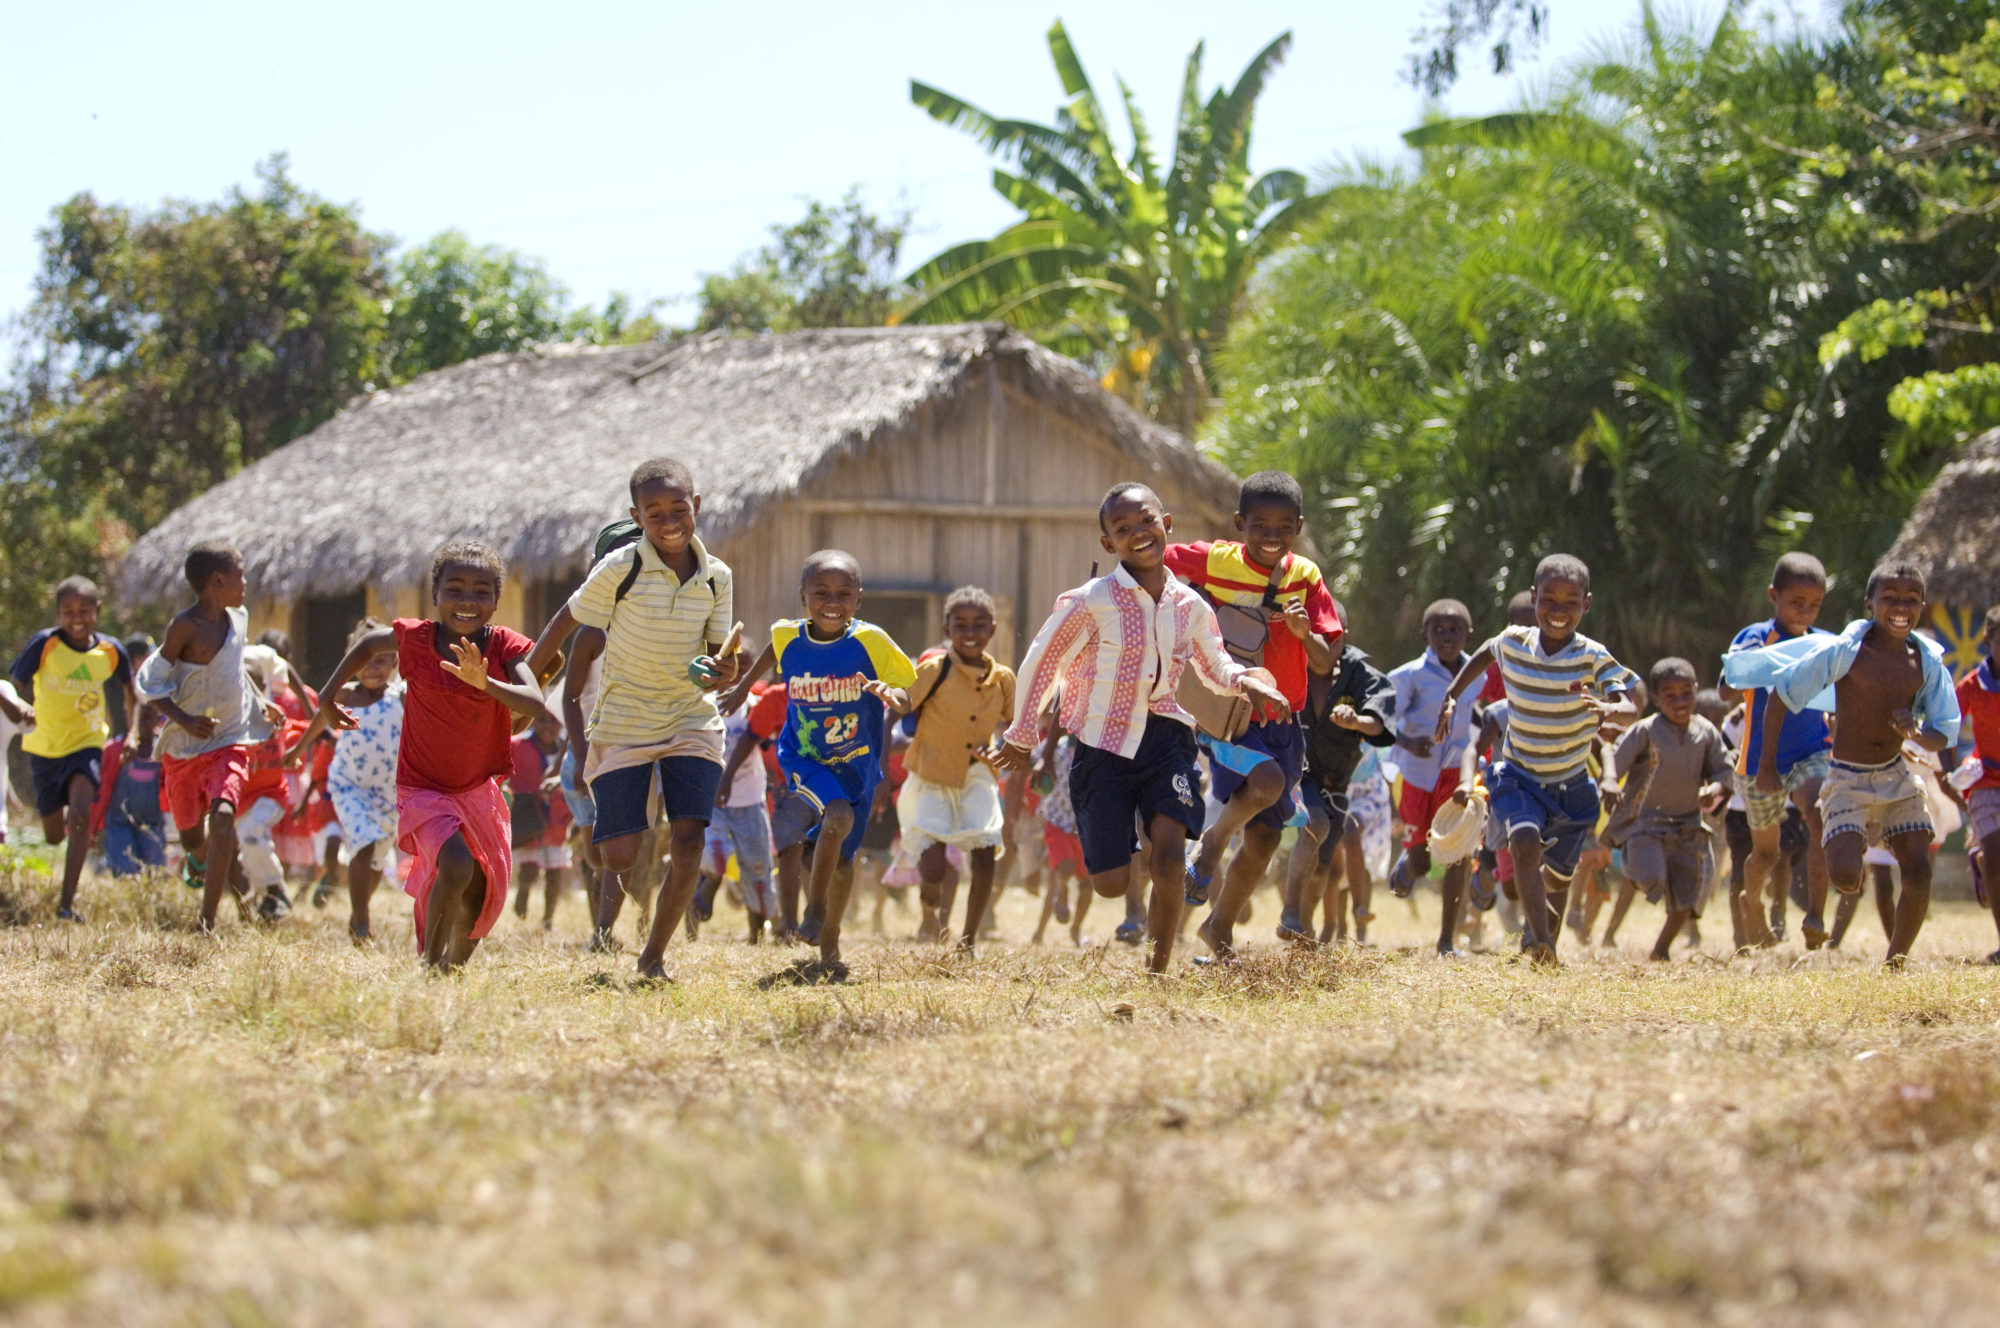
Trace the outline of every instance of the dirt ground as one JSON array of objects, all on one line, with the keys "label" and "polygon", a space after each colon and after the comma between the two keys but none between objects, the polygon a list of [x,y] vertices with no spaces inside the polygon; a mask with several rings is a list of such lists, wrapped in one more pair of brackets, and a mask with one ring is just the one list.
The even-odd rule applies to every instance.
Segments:
[{"label": "dirt ground", "polygon": [[[866,1324],[1993,1324],[2000,1248],[2000,971],[1971,962],[1994,947],[1991,921],[1967,904],[1939,904],[1908,971],[1885,973],[1871,909],[1843,952],[1727,959],[1714,923],[1706,954],[1645,963],[1658,913],[1641,906],[1617,953],[1563,949],[1568,967],[1551,974],[1491,956],[1444,964],[1425,954],[1435,902],[1380,904],[1379,949],[1286,953],[1271,940],[1272,896],[1259,895],[1245,963],[1148,981],[1130,948],[1025,945],[1038,901],[1010,892],[996,943],[969,961],[850,925],[851,986],[760,991],[754,981],[798,954],[745,945],[726,909],[697,943],[670,951],[677,985],[630,991],[630,959],[586,955],[581,903],[566,901],[552,934],[507,916],[462,978],[427,979],[412,958],[406,901],[383,899],[379,949],[346,944],[344,899],[271,930],[230,927],[218,943],[188,934],[193,901],[178,885],[87,883],[88,926],[57,925],[44,877],[0,868],[0,1314],[17,1323],[377,1324],[599,1322]],[[891,908],[890,931],[907,937],[915,919]]]}]

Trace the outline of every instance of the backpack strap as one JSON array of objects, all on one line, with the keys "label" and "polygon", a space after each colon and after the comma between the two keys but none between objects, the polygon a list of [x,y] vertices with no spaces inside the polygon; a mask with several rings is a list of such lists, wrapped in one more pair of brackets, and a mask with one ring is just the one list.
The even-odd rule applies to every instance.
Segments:
[{"label": "backpack strap", "polygon": [[914,706],[909,713],[913,719],[937,693],[950,673],[953,665],[953,652],[947,650],[943,656],[943,660],[936,680],[921,702]]},{"label": "backpack strap", "polygon": [[630,567],[614,591],[614,605],[622,601],[635,584],[642,567],[642,552],[634,545],[632,552]]}]

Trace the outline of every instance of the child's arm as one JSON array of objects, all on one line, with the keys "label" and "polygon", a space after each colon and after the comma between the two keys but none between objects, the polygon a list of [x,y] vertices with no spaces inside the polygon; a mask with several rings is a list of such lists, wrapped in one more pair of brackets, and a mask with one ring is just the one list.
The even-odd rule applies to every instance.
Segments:
[{"label": "child's arm", "polygon": [[192,627],[184,613],[171,621],[159,648],[141,669],[142,675],[151,672],[154,680],[139,691],[139,695],[152,704],[165,722],[177,725],[200,741],[212,737],[218,721],[210,716],[191,715],[174,701],[169,677],[172,666],[180,662],[193,635]]},{"label": "child's arm", "polygon": [[328,716],[317,708],[306,729],[294,745],[284,753],[283,763],[287,769],[298,769],[304,766],[313,743],[329,726]]},{"label": "child's arm", "polygon": [[719,807],[727,806],[727,799],[735,778],[744,762],[760,745],[757,735],[746,728],[738,737],[725,762],[715,804]]},{"label": "child's arm", "polygon": [[367,634],[354,644],[343,657],[321,690],[317,714],[327,721],[323,727],[339,731],[350,730],[358,727],[358,722],[351,712],[338,704],[337,699],[344,685],[357,675],[368,662],[381,655],[395,653],[396,641],[393,627],[385,626]]},{"label": "child's arm", "polygon": [[[107,745],[103,753],[98,791],[90,811],[90,833],[94,836],[102,832],[110,805],[127,740],[120,738]],[[132,731],[136,733],[137,726],[135,710]]]},{"label": "child's arm", "polygon": [[532,677],[539,678],[579,624],[571,612],[569,604],[566,600],[543,629],[527,659]]},{"label": "child's arm", "polygon": [[718,708],[725,716],[732,715],[740,709],[750,692],[751,687],[774,665],[776,658],[774,645],[768,642],[759,653],[749,669],[738,677],[728,693],[718,703]]},{"label": "child's arm", "polygon": [[582,710],[582,698],[592,666],[601,654],[606,640],[603,629],[589,628],[576,633],[564,678],[563,693],[561,702],[566,740],[574,762],[577,779],[581,782],[587,756],[587,722]]},{"label": "child's arm", "polygon": [[1033,640],[1018,671],[1014,721],[1007,730],[993,762],[997,771],[1024,770],[1032,759],[1032,750],[1041,738],[1039,718],[1044,704],[1070,662],[1085,646],[1091,634],[1092,619],[1081,591],[1071,591],[1059,596],[1054,609]]},{"label": "child's arm", "polygon": [[461,639],[452,642],[453,657],[441,660],[441,668],[467,686],[481,692],[498,701],[514,713],[534,719],[552,718],[525,654],[506,664],[510,680],[497,679],[491,676],[483,653],[469,641]]},{"label": "child's arm", "polygon": [[1348,702],[1344,701],[1334,707],[1329,714],[1330,721],[1340,728],[1359,733],[1366,737],[1379,737],[1385,732],[1386,726],[1378,716],[1361,712]]},{"label": "child's arm", "polygon": [[908,692],[904,689],[892,686],[878,679],[870,679],[863,683],[863,691],[881,701],[892,717],[900,716],[908,712],[910,707]]},{"label": "child's arm", "polygon": [[4,714],[10,722],[24,729],[32,728],[34,720],[34,712],[32,706],[18,698],[11,687],[0,688],[0,714]]},{"label": "child's arm", "polygon": [[1903,739],[1915,743],[1924,750],[1935,753],[1945,750],[1950,744],[1950,740],[1944,732],[1920,721],[1911,708],[1896,710],[1890,719],[1890,724]]},{"label": "child's arm", "polygon": [[1475,681],[1483,678],[1494,659],[1493,645],[1489,642],[1465,662],[1449,687],[1440,709],[1432,740],[1437,743],[1445,741],[1450,733],[1458,699]]},{"label": "child's arm", "polygon": [[1497,725],[1490,719],[1482,718],[1480,728],[1473,741],[1469,742],[1461,758],[1459,784],[1453,795],[1453,800],[1462,806],[1467,803],[1477,778],[1479,759],[1483,752],[1489,750],[1498,733]]}]

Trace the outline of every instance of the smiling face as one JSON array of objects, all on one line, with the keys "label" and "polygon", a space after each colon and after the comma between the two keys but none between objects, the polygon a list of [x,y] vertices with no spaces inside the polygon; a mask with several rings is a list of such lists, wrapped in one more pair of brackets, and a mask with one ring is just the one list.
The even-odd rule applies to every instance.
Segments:
[{"label": "smiling face", "polygon": [[65,595],[58,600],[57,609],[58,624],[64,636],[74,643],[86,642],[94,635],[101,605],[96,598],[82,595]]},{"label": "smiling face", "polygon": [[449,631],[459,636],[473,636],[486,625],[497,610],[500,589],[499,578],[489,569],[466,564],[450,563],[440,569],[434,588],[433,596],[439,620]]},{"label": "smiling face", "polygon": [[372,692],[384,692],[393,679],[396,671],[396,656],[392,652],[374,656],[361,666],[355,679],[361,687]]},{"label": "smiling face", "polygon": [[1250,558],[1264,568],[1275,568],[1290,555],[1303,528],[1302,517],[1298,511],[1287,504],[1263,503],[1254,505],[1236,515],[1235,524]]},{"label": "smiling face", "polygon": [[862,594],[860,580],[851,570],[837,566],[825,566],[812,570],[801,584],[801,601],[811,634],[823,640],[832,640],[844,634],[857,613]]},{"label": "smiling face", "polygon": [[982,606],[975,604],[961,604],[954,607],[945,622],[945,630],[955,652],[965,661],[976,661],[982,656],[991,641],[995,628],[992,614]]},{"label": "smiling face", "polygon": [[208,584],[208,591],[220,606],[227,608],[241,607],[244,603],[247,589],[247,580],[243,562],[239,559],[226,568],[211,575]]},{"label": "smiling face", "polygon": [[630,514],[663,559],[677,559],[688,549],[694,536],[702,498],[668,481],[658,480],[643,484],[635,494]]},{"label": "smiling face", "polygon": [[1172,530],[1172,519],[1155,495],[1135,490],[1123,495],[1103,512],[1102,547],[1134,571],[1150,571],[1163,565],[1169,536]]},{"label": "smiling face", "polygon": [[1686,727],[1690,722],[1696,707],[1696,687],[1692,680],[1679,677],[1669,677],[1661,680],[1653,694],[1653,701],[1660,713],[1671,723],[1678,727]]},{"label": "smiling face", "polygon": [[534,720],[531,731],[534,741],[543,752],[552,754],[561,749],[562,727],[560,722],[552,716],[546,716]]},{"label": "smiling face", "polygon": [[1535,617],[1545,645],[1561,645],[1574,636],[1583,617],[1591,603],[1591,594],[1578,582],[1550,575],[1539,581],[1535,588]]},{"label": "smiling face", "polygon": [[1898,641],[1906,639],[1919,623],[1927,602],[1923,584],[1913,579],[1891,577],[1882,579],[1869,597],[1870,615],[1875,624]]},{"label": "smiling face", "polygon": [[1470,624],[1453,614],[1432,614],[1424,623],[1424,638],[1427,645],[1436,655],[1440,662],[1450,666],[1455,664],[1462,654],[1470,635]]},{"label": "smiling face", "polygon": [[1773,606],[1775,620],[1788,635],[1795,636],[1804,634],[1812,628],[1818,617],[1826,595],[1825,585],[1804,581],[1792,581],[1782,588],[1771,587],[1766,592]]}]

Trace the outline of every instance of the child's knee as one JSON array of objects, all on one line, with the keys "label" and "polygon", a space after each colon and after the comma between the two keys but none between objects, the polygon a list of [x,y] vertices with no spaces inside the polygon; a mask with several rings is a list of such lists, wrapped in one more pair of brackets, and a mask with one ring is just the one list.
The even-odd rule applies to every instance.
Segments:
[{"label": "child's knee", "polygon": [[462,836],[455,834],[440,846],[437,857],[437,870],[440,877],[455,880],[469,878],[476,864],[476,860]]},{"label": "child's knee", "polygon": [[827,804],[822,814],[821,823],[821,834],[822,840],[830,834],[837,839],[844,837],[853,827],[855,815],[852,805],[844,800],[837,800]]},{"label": "child's knee", "polygon": [[1129,882],[1127,872],[1122,869],[1107,873],[1100,873],[1091,877],[1092,888],[1098,896],[1108,898],[1121,898],[1126,895]]},{"label": "child's knee", "polygon": [[1509,848],[1517,863],[1524,858],[1540,858],[1542,850],[1542,841],[1539,831],[1531,827],[1521,827],[1511,831],[1508,838]]},{"label": "child's knee", "polygon": [[616,873],[624,873],[637,863],[640,835],[626,835],[603,841],[596,845],[604,869]]},{"label": "child's knee", "polygon": [[702,822],[691,820],[677,820],[669,823],[669,852],[675,861],[680,862],[699,859],[705,844],[706,827]]},{"label": "child's knee", "polygon": [[1267,760],[1259,763],[1249,772],[1236,796],[1259,806],[1267,806],[1275,801],[1285,791],[1286,781],[1284,773],[1275,762]]}]

